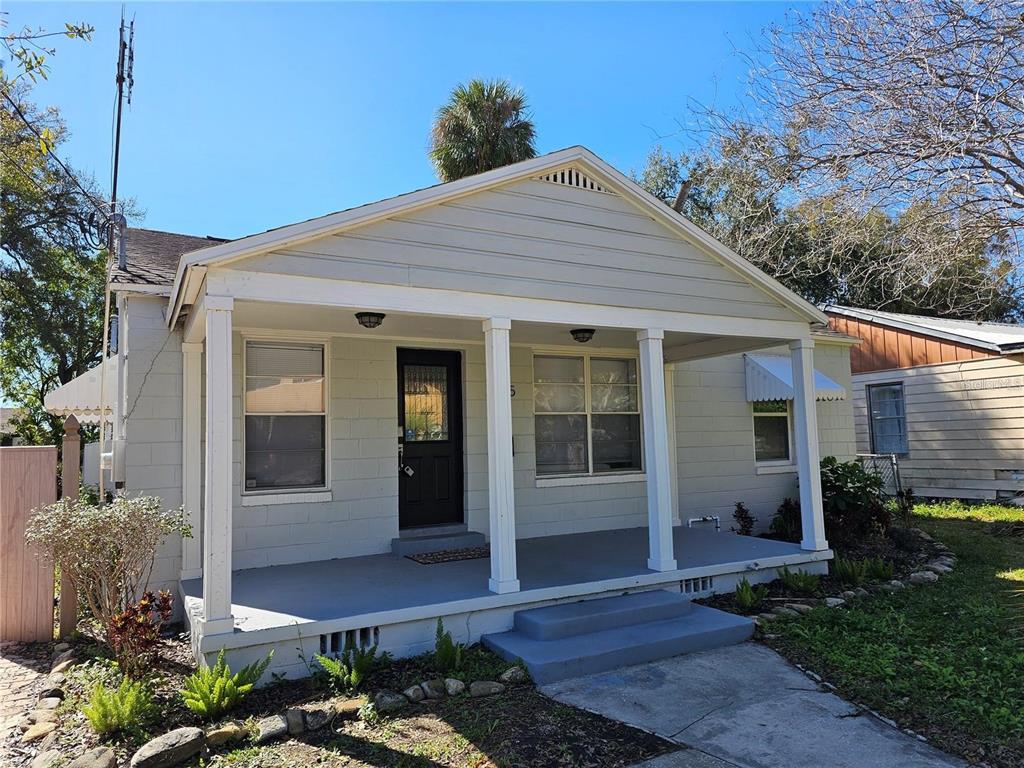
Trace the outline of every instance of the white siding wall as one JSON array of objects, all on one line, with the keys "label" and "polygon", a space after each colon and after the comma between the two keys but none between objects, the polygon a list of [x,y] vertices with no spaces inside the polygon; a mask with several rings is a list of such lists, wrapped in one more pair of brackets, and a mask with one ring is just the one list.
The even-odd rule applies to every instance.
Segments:
[{"label": "white siding wall", "polygon": [[858,450],[871,452],[865,388],[871,384],[903,383],[906,409],[909,455],[898,459],[903,483],[922,496],[995,499],[1024,493],[1024,362],[1007,358],[988,358],[975,360],[858,374],[854,381],[855,420]]},{"label": "white siding wall", "polygon": [[[792,471],[780,474],[758,474],[754,458],[752,406],[746,401],[744,363],[741,354],[677,364],[675,376],[678,480],[680,515],[685,525],[686,518],[711,514],[720,515],[724,529],[730,527],[735,503],[741,500],[758,518],[758,530],[766,528],[782,499],[797,496],[795,461]],[[817,404],[821,456],[834,456],[848,461],[856,452],[850,399],[843,401],[822,401]],[[815,366],[850,392],[851,384],[848,347],[818,342],[815,351]],[[788,354],[788,348],[764,350],[770,354]]]}]

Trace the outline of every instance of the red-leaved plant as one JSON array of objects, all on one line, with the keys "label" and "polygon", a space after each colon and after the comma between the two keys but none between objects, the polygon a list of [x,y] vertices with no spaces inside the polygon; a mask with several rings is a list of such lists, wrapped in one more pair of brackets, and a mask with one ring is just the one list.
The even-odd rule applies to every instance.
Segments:
[{"label": "red-leaved plant", "polygon": [[134,679],[142,678],[154,659],[162,627],[171,618],[173,597],[169,591],[163,590],[156,595],[147,590],[137,602],[129,604],[124,611],[113,616],[107,628],[107,640],[114,653],[123,674]]}]

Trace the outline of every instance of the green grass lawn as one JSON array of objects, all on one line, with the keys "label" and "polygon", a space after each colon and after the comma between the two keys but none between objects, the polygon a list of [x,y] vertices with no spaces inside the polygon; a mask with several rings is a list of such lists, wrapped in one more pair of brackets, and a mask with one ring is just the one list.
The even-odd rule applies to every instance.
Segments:
[{"label": "green grass lawn", "polygon": [[816,610],[802,618],[781,620],[772,624],[770,645],[822,675],[846,695],[923,734],[944,749],[997,766],[1024,765],[1024,600],[1013,594],[1024,585],[1024,524],[1017,537],[992,535],[1000,522],[1024,522],[1024,510],[992,505],[976,506],[951,503],[917,506],[915,523],[952,549],[959,559],[954,572],[942,577],[938,583],[851,602],[844,610]]}]

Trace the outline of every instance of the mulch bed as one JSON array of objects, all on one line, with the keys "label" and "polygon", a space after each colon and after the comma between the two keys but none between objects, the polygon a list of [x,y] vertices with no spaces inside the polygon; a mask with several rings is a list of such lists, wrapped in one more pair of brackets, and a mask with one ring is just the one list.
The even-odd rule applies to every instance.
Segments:
[{"label": "mulch bed", "polygon": [[427,565],[466,560],[486,558],[490,556],[489,546],[483,546],[443,550],[434,552],[405,555],[405,557],[418,563]]}]

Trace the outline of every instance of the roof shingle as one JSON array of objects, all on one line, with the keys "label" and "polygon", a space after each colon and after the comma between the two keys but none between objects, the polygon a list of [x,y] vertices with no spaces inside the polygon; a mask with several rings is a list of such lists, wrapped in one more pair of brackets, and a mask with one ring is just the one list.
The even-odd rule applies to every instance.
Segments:
[{"label": "roof shingle", "polygon": [[186,253],[226,242],[223,238],[186,235],[142,228],[127,228],[125,241],[126,267],[122,270],[115,264],[111,274],[111,283],[118,285],[142,285],[170,287],[173,283],[180,257]]}]

